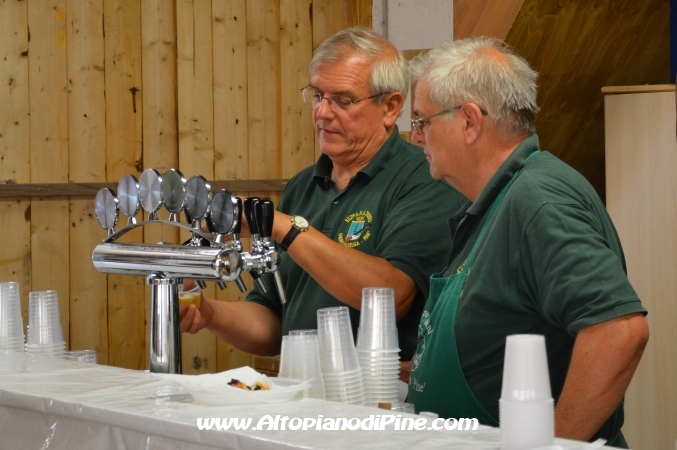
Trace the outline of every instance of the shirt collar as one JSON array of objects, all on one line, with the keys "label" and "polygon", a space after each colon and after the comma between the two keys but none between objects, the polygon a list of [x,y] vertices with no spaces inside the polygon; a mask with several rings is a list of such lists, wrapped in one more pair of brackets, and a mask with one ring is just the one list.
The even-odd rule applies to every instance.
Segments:
[{"label": "shirt collar", "polygon": [[467,209],[462,207],[463,211],[476,216],[481,216],[490,206],[499,194],[502,189],[512,178],[515,173],[524,167],[526,159],[535,151],[539,151],[539,140],[537,134],[532,134],[521,142],[499,168],[486,185],[474,203],[468,205]]},{"label": "shirt collar", "polygon": [[[394,156],[397,150],[404,141],[400,138],[397,126],[379,150],[364,168],[362,168],[357,174],[363,174],[373,179],[380,171],[384,169],[387,164]],[[319,185],[323,185],[327,177],[331,177],[331,173],[333,164],[330,158],[324,154],[321,154],[315,165],[313,173],[313,177]]]}]

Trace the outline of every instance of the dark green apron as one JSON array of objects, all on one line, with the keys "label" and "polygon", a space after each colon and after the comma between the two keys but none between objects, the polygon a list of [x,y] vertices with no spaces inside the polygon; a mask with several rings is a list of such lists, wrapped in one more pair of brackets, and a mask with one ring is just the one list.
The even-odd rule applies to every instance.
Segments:
[{"label": "dark green apron", "polygon": [[[414,404],[417,413],[421,411],[432,411],[444,418],[477,418],[480,423],[492,426],[498,426],[498,420],[490,415],[476,398],[466,380],[459,358],[455,333],[456,313],[465,282],[471,268],[479,247],[495,213],[503,199],[509,187],[518,175],[518,170],[492,203],[486,220],[468,257],[456,274],[446,277],[441,273],[432,275],[429,297],[426,303],[419,328],[417,349],[412,361],[411,375],[407,401]],[[526,161],[539,152],[534,152],[528,157]],[[438,334],[433,340],[432,333]]]}]

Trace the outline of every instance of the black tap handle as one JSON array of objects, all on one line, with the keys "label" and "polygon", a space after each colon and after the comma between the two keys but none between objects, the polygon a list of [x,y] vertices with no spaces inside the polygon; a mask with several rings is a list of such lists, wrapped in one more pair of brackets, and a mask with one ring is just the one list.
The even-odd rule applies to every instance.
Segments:
[{"label": "black tap handle", "polygon": [[262,238],[270,238],[272,235],[273,224],[274,214],[274,208],[273,203],[270,199],[265,199],[256,205],[260,205],[260,214],[257,208],[257,218],[259,219],[259,223],[260,233]]},{"label": "black tap handle", "polygon": [[238,234],[239,235],[241,231],[242,217],[242,213],[243,205],[241,197],[237,197],[236,200],[237,204],[236,219],[236,223],[233,229],[232,233],[234,234]]},{"label": "black tap handle", "polygon": [[255,204],[259,201],[259,197],[249,197],[244,200],[244,211],[246,219],[247,220],[251,235],[259,234],[255,213]]}]

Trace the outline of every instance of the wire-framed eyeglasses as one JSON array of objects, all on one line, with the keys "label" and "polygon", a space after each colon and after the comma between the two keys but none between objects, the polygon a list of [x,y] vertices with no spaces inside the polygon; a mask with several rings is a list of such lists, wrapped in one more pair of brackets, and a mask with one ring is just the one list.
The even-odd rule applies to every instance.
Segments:
[{"label": "wire-framed eyeglasses", "polygon": [[[414,129],[417,134],[423,134],[423,129],[426,123],[433,117],[453,112],[461,108],[464,105],[459,105],[454,107],[453,107],[431,115],[421,118],[415,115],[413,115],[411,119],[411,123]],[[487,116],[488,112],[480,108],[482,115]]]},{"label": "wire-framed eyeglasses", "polygon": [[358,103],[370,99],[383,95],[390,94],[387,92],[379,93],[371,96],[355,100],[354,100],[347,96],[343,95],[327,95],[327,96],[308,85],[300,90],[302,97],[304,103],[314,109],[320,106],[322,100],[327,100],[330,108],[335,111],[333,105],[335,105],[341,110],[346,110]]}]

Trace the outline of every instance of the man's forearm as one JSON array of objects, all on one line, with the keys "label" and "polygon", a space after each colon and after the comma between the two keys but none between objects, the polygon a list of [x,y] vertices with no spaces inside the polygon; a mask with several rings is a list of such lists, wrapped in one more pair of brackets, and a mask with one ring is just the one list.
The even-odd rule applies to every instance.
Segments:
[{"label": "man's forearm", "polygon": [[[410,277],[384,259],[366,254],[343,246],[333,241],[317,230],[311,227],[308,231],[301,233],[288,250],[290,256],[300,266],[331,295],[355,309],[361,309],[361,287],[376,286],[392,287],[395,291],[396,314],[399,321],[406,314],[416,294],[416,285]],[[289,229],[288,220],[283,219],[289,216],[276,213],[275,223],[281,224],[274,234],[276,240],[281,240]]]},{"label": "man's forearm", "polygon": [[280,318],[267,307],[256,303],[248,302],[228,302],[212,300],[207,300],[213,312],[211,321],[206,327],[220,338],[234,346],[240,350],[262,356],[271,356],[279,354],[282,331]]},{"label": "man's forearm", "polygon": [[596,433],[617,407],[625,393],[640,360],[649,335],[647,323],[642,314],[631,314],[585,328],[579,332],[575,342],[570,365],[562,392],[556,406],[555,413],[556,419],[555,430],[558,437],[587,441]]}]

